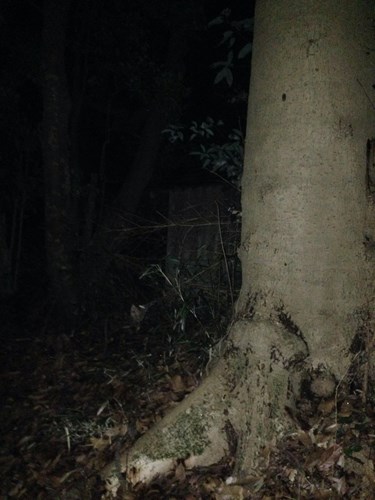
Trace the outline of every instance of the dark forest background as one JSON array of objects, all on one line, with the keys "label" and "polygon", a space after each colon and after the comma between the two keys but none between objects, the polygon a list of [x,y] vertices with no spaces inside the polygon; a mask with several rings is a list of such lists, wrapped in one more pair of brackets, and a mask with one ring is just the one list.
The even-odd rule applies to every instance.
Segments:
[{"label": "dark forest background", "polygon": [[[224,224],[238,225],[239,200],[238,171],[246,124],[247,91],[249,78],[252,4],[244,1],[231,2],[180,0],[163,2],[134,0],[120,1],[22,0],[18,2],[4,1],[0,7],[1,45],[0,104],[1,108],[0,205],[0,288],[5,318],[13,324],[30,323],[30,315],[43,316],[47,313],[73,328],[81,318],[106,307],[112,300],[128,307],[134,303],[154,301],[160,291],[157,280],[138,280],[156,264],[163,273],[171,269],[165,263],[172,240],[182,236],[171,233],[171,196],[187,200],[186,190],[204,186],[225,186],[228,203],[215,215]],[[231,153],[235,148],[236,166],[231,165]],[[181,271],[181,262],[172,269]]]}]

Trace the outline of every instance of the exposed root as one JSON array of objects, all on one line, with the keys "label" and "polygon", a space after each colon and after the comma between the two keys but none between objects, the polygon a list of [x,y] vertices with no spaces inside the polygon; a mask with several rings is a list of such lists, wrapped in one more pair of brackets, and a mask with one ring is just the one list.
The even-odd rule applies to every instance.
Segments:
[{"label": "exposed root", "polygon": [[202,465],[210,465],[218,462],[232,451],[233,444],[227,430],[229,426],[236,434],[238,444],[236,452],[236,468],[238,475],[245,474],[259,465],[263,449],[269,441],[284,433],[288,425],[284,409],[290,397],[291,376],[306,358],[306,346],[299,338],[292,335],[282,327],[268,322],[252,322],[240,320],[233,326],[225,352],[209,375],[200,386],[135,443],[133,447],[105,469],[103,474],[108,490],[115,495],[119,487],[123,472],[130,483],[150,482],[156,475],[164,474],[174,468],[177,460],[183,460],[187,468]]}]

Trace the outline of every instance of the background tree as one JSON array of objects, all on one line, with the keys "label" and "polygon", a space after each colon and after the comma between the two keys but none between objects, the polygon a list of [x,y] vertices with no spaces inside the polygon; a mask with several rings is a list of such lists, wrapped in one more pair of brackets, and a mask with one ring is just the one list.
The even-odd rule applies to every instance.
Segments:
[{"label": "background tree", "polygon": [[[243,269],[243,284],[237,307],[237,317],[230,331],[225,351],[200,387],[136,443],[132,450],[120,460],[131,481],[146,480],[171,468],[175,458],[184,458],[187,465],[215,463],[235,446],[238,474],[246,474],[267,461],[267,444],[285,434],[291,426],[284,407],[292,409],[299,395],[302,381],[309,381],[311,392],[320,397],[330,397],[344,380],[358,344],[367,332],[373,334],[374,302],[374,260],[372,199],[366,157],[366,145],[374,130],[374,114],[371,102],[371,73],[373,53],[369,48],[373,39],[372,2],[335,1],[259,0],[256,7],[254,40],[242,198],[243,210],[242,242],[240,252]],[[118,483],[118,462],[103,474],[115,490]]]},{"label": "background tree", "polygon": [[[40,34],[33,26],[34,16],[27,12],[27,21],[17,19],[10,2],[4,2],[1,6],[1,44],[3,49],[0,53],[2,70],[0,78],[0,101],[1,111],[0,128],[3,139],[0,160],[0,293],[1,297],[11,297],[20,290],[25,276],[30,277],[30,265],[25,265],[26,255],[31,253],[26,241],[35,237],[37,230],[28,233],[28,224],[24,222],[31,220],[40,206],[36,201],[43,189],[36,180],[35,171],[39,171],[40,157],[38,124],[41,119],[41,108],[37,83],[40,68],[38,63],[40,51]],[[44,263],[40,256],[34,267],[40,275]],[[27,39],[27,46],[22,42]]]},{"label": "background tree", "polygon": [[[84,255],[85,262],[83,278],[99,286],[113,258],[126,244],[126,238],[113,237],[116,233],[129,227],[129,221],[137,212],[141,199],[155,172],[163,138],[162,132],[169,122],[177,119],[181,114],[188,91],[185,81],[185,66],[184,59],[187,53],[189,40],[197,30],[202,28],[202,12],[194,2],[165,3],[162,9],[151,2],[142,7],[152,19],[156,20],[167,34],[165,43],[166,49],[160,61],[150,61],[149,67],[154,73],[150,86],[142,97],[144,109],[137,110],[142,116],[136,152],[127,171],[121,186],[115,198],[96,227],[96,231]],[[129,77],[138,78],[131,68]]]},{"label": "background tree", "polygon": [[68,318],[72,316],[71,308],[76,304],[76,287],[74,283],[75,272],[73,258],[75,246],[73,230],[74,226],[72,178],[70,159],[69,132],[69,123],[71,108],[65,65],[66,33],[70,4],[70,0],[56,1],[44,1],[43,56],[43,139],[42,143],[44,166],[45,231],[46,237],[47,272],[53,293],[64,315]]}]

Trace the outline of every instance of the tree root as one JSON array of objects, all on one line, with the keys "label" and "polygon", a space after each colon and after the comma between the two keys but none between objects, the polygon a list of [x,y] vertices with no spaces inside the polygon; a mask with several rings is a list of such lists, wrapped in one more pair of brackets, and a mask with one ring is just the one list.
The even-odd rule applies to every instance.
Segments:
[{"label": "tree root", "polygon": [[115,495],[121,483],[122,473],[126,474],[126,480],[132,484],[151,481],[155,476],[164,474],[174,468],[177,460],[183,460],[186,468],[202,465],[207,466],[218,462],[233,451],[233,440],[236,444],[236,474],[240,477],[259,467],[264,459],[262,452],[267,444],[286,432],[290,425],[284,408],[294,399],[293,376],[299,373],[307,354],[304,342],[280,326],[267,321],[254,322],[239,320],[232,327],[225,352],[200,386],[135,443],[133,447],[104,469],[102,476],[106,482],[107,490]]}]

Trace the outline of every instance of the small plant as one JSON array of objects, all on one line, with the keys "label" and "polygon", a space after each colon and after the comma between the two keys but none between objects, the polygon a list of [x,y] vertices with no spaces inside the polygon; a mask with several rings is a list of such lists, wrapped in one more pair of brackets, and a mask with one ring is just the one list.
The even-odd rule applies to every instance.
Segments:
[{"label": "small plant", "polygon": [[230,20],[231,10],[227,8],[222,11],[220,15],[212,20],[207,26],[212,27],[222,25],[227,28],[222,35],[222,39],[219,45],[227,46],[227,52],[225,60],[215,62],[210,66],[217,71],[214,83],[215,84],[225,81],[228,86],[232,86],[234,78],[233,73],[234,62],[235,58],[242,59],[249,55],[252,50],[252,44],[249,40],[249,35],[253,30],[253,18],[246,18],[238,21]]}]

